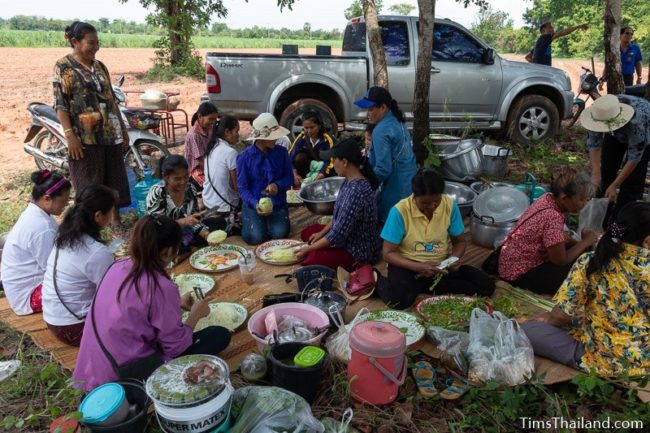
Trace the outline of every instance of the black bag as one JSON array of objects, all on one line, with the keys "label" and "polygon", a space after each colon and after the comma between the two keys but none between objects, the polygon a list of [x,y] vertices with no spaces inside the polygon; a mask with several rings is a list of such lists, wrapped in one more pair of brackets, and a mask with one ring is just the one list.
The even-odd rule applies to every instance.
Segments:
[{"label": "black bag", "polygon": [[[96,291],[95,298],[92,303],[90,313],[90,317],[95,337],[99,345],[120,380],[133,379],[140,381],[144,381],[160,366],[164,363],[158,349],[152,354],[142,359],[131,362],[121,366],[118,366],[116,361],[104,345],[97,332],[94,316],[94,307],[97,293]],[[101,285],[101,280],[97,287],[98,289]],[[107,270],[104,276],[109,271]]]},{"label": "black bag", "polygon": [[301,293],[285,292],[284,293],[264,295],[262,299],[262,307],[266,307],[270,305],[273,305],[281,303],[292,302],[300,302],[301,298]]},{"label": "black bag", "polygon": [[336,272],[332,269],[328,267],[319,265],[310,265],[299,268],[290,274],[279,274],[274,277],[287,277],[285,281],[289,284],[294,277],[297,280],[298,288],[302,293],[305,289],[320,289],[326,291],[331,290],[333,282],[336,277]]}]

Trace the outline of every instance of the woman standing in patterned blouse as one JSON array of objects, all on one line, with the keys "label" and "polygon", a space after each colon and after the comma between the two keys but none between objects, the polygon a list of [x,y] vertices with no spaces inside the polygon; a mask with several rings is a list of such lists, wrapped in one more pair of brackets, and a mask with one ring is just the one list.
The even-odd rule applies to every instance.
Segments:
[{"label": "woman standing in patterned blouse", "polygon": [[536,320],[522,325],[536,354],[567,365],[587,370],[594,369],[602,376],[616,376],[624,373],[632,376],[649,375],[650,369],[650,203],[637,202],[626,205],[617,215],[616,221],[606,232],[598,244],[595,252],[584,254],[579,258],[562,286],[554,298],[556,305],[550,313],[545,313]]},{"label": "woman standing in patterned blouse", "polygon": [[332,158],[337,175],[346,177],[336,201],[332,220],[326,225],[313,225],[304,229],[301,235],[303,241],[309,242],[296,253],[297,258],[304,260],[302,265],[323,265],[335,269],[340,266],[350,271],[355,262],[360,264],[373,263],[378,259],[380,248],[379,228],[374,190],[378,187],[378,182],[366,158],[362,156],[361,148],[355,139],[348,138],[337,143],[327,155],[323,155],[325,160]]},{"label": "woman standing in patterned blouse", "polygon": [[57,116],[63,127],[69,150],[69,163],[71,180],[76,192],[91,184],[102,184],[119,192],[119,202],[114,213],[115,221],[119,220],[118,207],[128,205],[131,201],[122,153],[122,149],[129,145],[129,137],[118,107],[115,102],[108,70],[103,63],[95,59],[99,46],[97,31],[92,25],[83,22],[75,21],[65,31],[65,37],[74,51],[61,59],[55,65],[53,82],[55,106]]}]

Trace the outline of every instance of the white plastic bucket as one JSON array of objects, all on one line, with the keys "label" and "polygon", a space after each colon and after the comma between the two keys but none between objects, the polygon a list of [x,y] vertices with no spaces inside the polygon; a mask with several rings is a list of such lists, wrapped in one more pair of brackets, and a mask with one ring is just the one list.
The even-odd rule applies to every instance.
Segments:
[{"label": "white plastic bucket", "polygon": [[159,423],[164,432],[171,433],[217,433],[230,431],[230,412],[234,390],[230,382],[227,382],[224,388],[220,393],[204,403],[194,406],[187,407],[179,406],[173,407],[162,404],[154,400],[154,405]]}]

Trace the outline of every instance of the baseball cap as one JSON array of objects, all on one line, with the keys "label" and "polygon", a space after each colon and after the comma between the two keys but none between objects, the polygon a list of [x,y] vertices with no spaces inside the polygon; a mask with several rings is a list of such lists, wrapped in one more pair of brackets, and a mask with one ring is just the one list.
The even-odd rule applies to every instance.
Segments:
[{"label": "baseball cap", "polygon": [[358,100],[354,102],[355,105],[363,109],[367,109],[374,106],[385,104],[389,106],[393,98],[389,92],[383,87],[376,86],[368,89],[365,94],[363,98]]}]

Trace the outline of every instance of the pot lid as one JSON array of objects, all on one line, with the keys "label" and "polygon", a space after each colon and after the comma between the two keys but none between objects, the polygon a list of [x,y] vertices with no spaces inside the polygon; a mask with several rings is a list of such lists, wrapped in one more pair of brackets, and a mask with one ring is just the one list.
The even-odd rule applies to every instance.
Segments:
[{"label": "pot lid", "polygon": [[370,320],[356,324],[352,329],[349,342],[350,347],[368,356],[381,357],[390,357],[399,355],[404,353],[406,349],[406,337],[397,327],[391,324],[379,321],[374,321]]},{"label": "pot lid", "polygon": [[208,399],[221,392],[229,378],[229,369],[225,361],[215,356],[207,355],[188,355],[174,359],[159,367],[146,381],[146,393],[157,402],[169,406],[184,406],[197,404]]},{"label": "pot lid", "polygon": [[311,346],[306,346],[301,349],[294,357],[294,364],[301,367],[311,367],[315,366],[320,363],[325,356],[325,351],[319,347]]},{"label": "pot lid", "polygon": [[478,216],[488,216],[494,219],[495,224],[510,221],[518,220],[523,213],[528,207],[530,203],[526,194],[512,187],[498,186],[487,190],[478,195],[474,202],[473,209],[474,213]]},{"label": "pot lid", "polygon": [[82,422],[89,424],[95,424],[104,422],[113,415],[123,402],[125,398],[125,391],[123,387],[116,383],[107,383],[96,388],[89,393],[83,400],[80,406],[80,411],[83,415]]},{"label": "pot lid", "polygon": [[346,307],[347,303],[344,297],[339,294],[335,292],[329,291],[318,291],[317,293],[309,294],[307,298],[304,302],[305,303],[316,307],[327,313],[330,311],[330,307],[334,306],[336,311],[342,311]]}]

